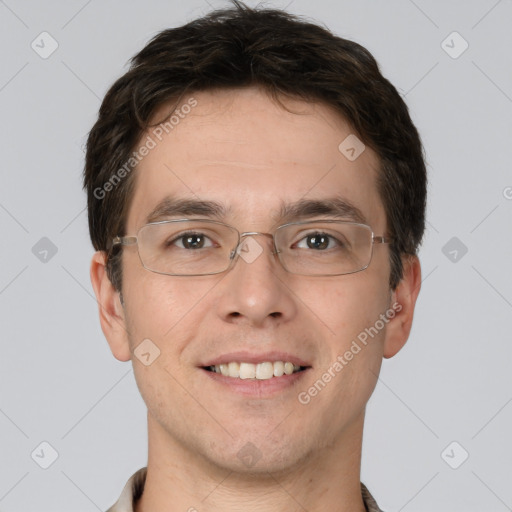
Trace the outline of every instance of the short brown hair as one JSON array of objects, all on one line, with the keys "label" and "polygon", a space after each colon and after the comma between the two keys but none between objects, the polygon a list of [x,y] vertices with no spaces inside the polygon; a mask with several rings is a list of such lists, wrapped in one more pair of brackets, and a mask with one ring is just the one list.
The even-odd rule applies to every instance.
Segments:
[{"label": "short brown hair", "polygon": [[275,98],[289,96],[307,101],[321,101],[343,116],[364,143],[375,151],[380,160],[377,188],[385,209],[388,233],[395,238],[390,250],[390,288],[395,289],[403,275],[401,255],[415,255],[422,240],[425,227],[426,192],[427,180],[424,152],[418,132],[409,115],[407,106],[393,85],[383,77],[373,56],[361,45],[334,35],[327,29],[280,10],[272,9],[251,9],[238,0],[232,0],[233,7],[212,12],[183,26],[162,31],[131,59],[130,69],[111,86],[101,105],[98,118],[88,136],[84,174],[84,187],[87,191],[90,238],[95,249],[109,252],[107,273],[115,288],[121,291],[122,277],[120,251],[112,254],[110,242],[114,236],[125,234],[126,217],[134,190],[134,172],[127,172],[126,164],[158,108],[195,91],[260,85]]}]

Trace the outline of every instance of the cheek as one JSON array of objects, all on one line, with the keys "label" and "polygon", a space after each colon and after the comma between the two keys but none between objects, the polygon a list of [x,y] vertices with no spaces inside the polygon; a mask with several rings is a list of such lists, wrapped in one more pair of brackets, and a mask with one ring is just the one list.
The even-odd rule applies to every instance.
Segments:
[{"label": "cheek", "polygon": [[297,294],[321,322],[331,337],[336,339],[340,349],[353,339],[364,329],[374,325],[380,315],[386,311],[389,306],[390,295],[386,277],[365,270],[363,272],[332,278],[321,283],[306,285],[297,289]]},{"label": "cheek", "polygon": [[136,253],[134,257],[127,258],[123,283],[125,290],[124,295],[129,323],[130,337],[135,341],[139,339],[149,338],[165,342],[182,322],[208,291],[208,283],[195,281],[190,278],[185,279],[177,277],[162,275],[146,270],[139,261]]},{"label": "cheek", "polygon": [[[201,278],[181,278],[156,274],[148,271],[141,266],[130,270],[131,274],[126,281],[126,316],[130,348],[134,356],[134,369],[143,386],[148,377],[161,379],[162,383],[168,382],[171,387],[174,382],[170,376],[169,372],[181,380],[189,377],[187,373],[190,354],[187,350],[191,345],[191,340],[200,338],[202,322],[198,322],[198,318],[205,318],[211,310],[212,306],[209,293],[215,286],[218,280]],[[158,358],[155,362],[161,368],[160,372],[147,373],[146,368],[136,358],[138,353],[137,348],[148,339],[157,347]],[[148,393],[153,396],[153,400],[159,401],[157,389],[153,394],[149,388]]]}]

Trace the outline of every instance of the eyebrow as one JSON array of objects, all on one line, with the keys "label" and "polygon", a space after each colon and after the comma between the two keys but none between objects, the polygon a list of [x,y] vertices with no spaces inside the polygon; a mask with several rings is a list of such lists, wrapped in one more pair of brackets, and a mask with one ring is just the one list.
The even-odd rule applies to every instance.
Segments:
[{"label": "eyebrow", "polygon": [[346,199],[339,196],[329,198],[308,200],[302,199],[293,203],[287,204],[282,204],[280,211],[280,219],[289,222],[300,219],[318,216],[327,216],[338,219],[343,219],[366,224],[366,219],[361,210]]},{"label": "eyebrow", "polygon": [[[360,209],[344,198],[338,196],[330,198],[314,199],[301,199],[292,203],[282,203],[278,212],[278,222],[289,222],[317,216],[327,216],[339,219],[343,219],[365,224],[367,220]],[[168,196],[161,200],[146,217],[146,223],[156,222],[168,217],[185,216],[198,216],[223,220],[231,210],[220,203],[208,200],[184,199],[173,198]]]},{"label": "eyebrow", "polygon": [[214,201],[207,201],[191,199],[180,199],[167,196],[161,200],[146,217],[146,223],[156,222],[166,217],[181,216],[197,216],[212,217],[221,219],[225,217],[229,210],[219,203]]}]

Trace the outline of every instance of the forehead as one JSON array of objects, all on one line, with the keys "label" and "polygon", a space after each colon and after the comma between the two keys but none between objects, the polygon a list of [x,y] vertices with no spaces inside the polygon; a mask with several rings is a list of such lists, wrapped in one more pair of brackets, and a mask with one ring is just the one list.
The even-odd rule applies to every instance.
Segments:
[{"label": "forehead", "polygon": [[378,158],[368,146],[357,156],[361,149],[349,124],[331,108],[323,104],[288,99],[282,100],[288,110],[274,101],[261,88],[251,87],[243,89],[199,92],[183,98],[177,105],[162,107],[155,116],[161,124],[150,128],[141,138],[138,148],[149,147],[135,169],[135,187],[128,214],[127,231],[132,232],[145,224],[156,207],[169,198],[183,201],[219,203],[222,220],[237,224],[243,229],[267,229],[270,224],[278,223],[283,212],[294,212],[287,205],[308,201],[336,200],[344,202],[357,209],[376,232],[385,228],[384,210],[376,188]]}]

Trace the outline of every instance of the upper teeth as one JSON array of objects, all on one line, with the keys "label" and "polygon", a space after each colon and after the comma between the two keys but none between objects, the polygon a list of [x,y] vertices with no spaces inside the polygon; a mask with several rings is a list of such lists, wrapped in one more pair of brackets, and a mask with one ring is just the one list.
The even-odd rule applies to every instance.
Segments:
[{"label": "upper teeth", "polygon": [[226,364],[222,364],[208,367],[211,370],[220,373],[224,376],[245,379],[254,379],[254,378],[262,380],[269,379],[273,377],[279,377],[284,374],[289,375],[300,369],[301,367],[290,362],[277,361],[275,362],[264,362],[256,364],[241,362],[231,362]]}]

